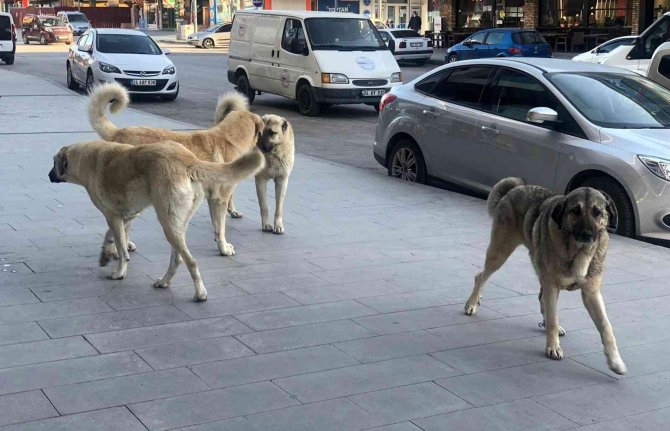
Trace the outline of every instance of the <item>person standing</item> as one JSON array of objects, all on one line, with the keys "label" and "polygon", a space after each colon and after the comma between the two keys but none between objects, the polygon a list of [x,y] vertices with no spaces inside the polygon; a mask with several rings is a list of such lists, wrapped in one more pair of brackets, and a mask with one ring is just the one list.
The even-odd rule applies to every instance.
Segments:
[{"label": "person standing", "polygon": [[421,19],[416,11],[414,11],[411,18],[410,19],[408,25],[409,28],[417,32],[420,32],[422,23]]}]

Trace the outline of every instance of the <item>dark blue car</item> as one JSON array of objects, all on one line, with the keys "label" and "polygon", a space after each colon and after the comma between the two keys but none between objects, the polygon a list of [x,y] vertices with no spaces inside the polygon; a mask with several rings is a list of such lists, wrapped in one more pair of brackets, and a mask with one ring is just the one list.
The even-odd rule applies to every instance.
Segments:
[{"label": "dark blue car", "polygon": [[445,62],[452,62],[460,60],[494,57],[523,56],[528,57],[551,57],[551,47],[541,35],[536,30],[513,28],[500,28],[483,30],[473,34],[463,41],[449,48],[445,57]]}]

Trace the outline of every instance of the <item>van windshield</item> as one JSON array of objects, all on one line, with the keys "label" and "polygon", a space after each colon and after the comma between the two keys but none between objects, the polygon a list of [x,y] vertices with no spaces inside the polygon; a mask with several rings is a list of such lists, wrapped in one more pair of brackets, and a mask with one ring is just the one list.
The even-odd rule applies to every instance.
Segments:
[{"label": "van windshield", "polygon": [[76,13],[72,13],[74,14],[67,14],[68,22],[73,22],[80,23],[78,22],[87,23],[89,22],[83,14]]},{"label": "van windshield", "polygon": [[369,20],[357,18],[307,18],[305,23],[311,44],[313,50],[333,50],[348,51],[361,50],[370,51],[387,49],[385,44],[374,27]]}]

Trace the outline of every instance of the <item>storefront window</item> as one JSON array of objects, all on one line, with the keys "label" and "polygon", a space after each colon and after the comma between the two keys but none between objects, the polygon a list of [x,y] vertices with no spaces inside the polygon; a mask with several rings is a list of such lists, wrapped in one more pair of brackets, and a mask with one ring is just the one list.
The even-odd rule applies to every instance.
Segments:
[{"label": "storefront window", "polygon": [[524,0],[459,0],[458,5],[457,26],[463,28],[515,27],[523,27],[523,12]]},{"label": "storefront window", "polygon": [[631,26],[632,13],[631,0],[542,0],[541,5],[541,14],[540,25],[543,27],[559,27],[563,28],[582,27],[618,27]]}]

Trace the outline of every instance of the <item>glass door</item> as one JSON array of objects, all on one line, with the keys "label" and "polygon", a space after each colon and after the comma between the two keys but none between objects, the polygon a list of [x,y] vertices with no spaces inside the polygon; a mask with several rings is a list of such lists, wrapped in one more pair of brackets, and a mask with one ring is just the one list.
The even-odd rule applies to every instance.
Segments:
[{"label": "glass door", "polygon": [[398,10],[398,17],[397,26],[401,28],[407,28],[408,26],[408,19],[409,21],[408,13],[408,9],[406,5],[399,5],[401,6],[397,6]]},{"label": "glass door", "polygon": [[394,6],[387,6],[387,13],[386,20],[387,18],[386,25],[392,28],[395,27],[396,23],[396,12],[395,14],[396,7]]},{"label": "glass door", "polygon": [[158,21],[159,17],[158,10],[158,5],[157,0],[149,1],[144,3],[144,9],[146,22],[148,30],[158,30]]}]

